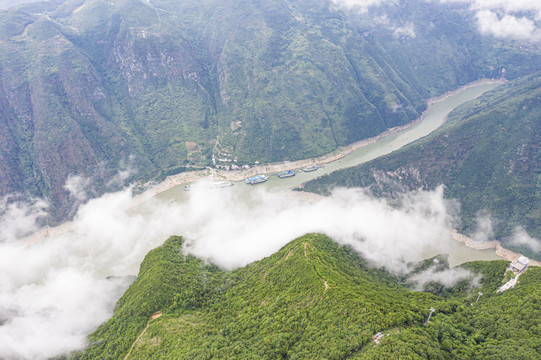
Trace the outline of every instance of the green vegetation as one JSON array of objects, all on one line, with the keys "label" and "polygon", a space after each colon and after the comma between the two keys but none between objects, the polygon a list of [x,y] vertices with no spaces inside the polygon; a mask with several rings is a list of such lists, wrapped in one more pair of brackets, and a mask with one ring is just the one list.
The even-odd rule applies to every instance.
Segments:
[{"label": "green vegetation", "polygon": [[106,325],[101,327],[89,337],[91,348],[84,356],[92,359],[99,358],[119,358],[131,345],[144,328],[150,316],[160,310],[165,311],[179,307],[185,309],[192,309],[204,306],[207,299],[216,289],[217,281],[221,279],[222,271],[211,265],[205,265],[202,261],[191,256],[184,255],[181,250],[182,239],[178,237],[172,237],[159,248],[149,252],[141,266],[139,275],[137,279],[116,304],[115,315]]},{"label": "green vegetation", "polygon": [[[468,263],[463,266],[483,277],[477,288],[466,282],[451,290],[439,291],[435,294],[411,291],[402,285],[404,280],[369,265],[350,248],[338,245],[324,235],[310,234],[293,241],[272,256],[233,271],[224,271],[182,252],[183,239],[172,237],[161,247],[150,252],[142,263],[139,277],[117,304],[115,316],[91,335],[89,348],[73,358],[123,359],[129,352],[128,359],[274,359],[279,358],[302,359],[406,359],[482,359],[488,353],[497,358],[506,358],[511,355],[534,360],[541,349],[540,327],[537,320],[541,314],[540,292],[541,272],[536,268],[529,269],[521,278],[516,288],[501,294],[494,292],[501,284],[507,262],[501,261]],[[385,335],[378,345],[371,341],[371,336],[381,331]],[[436,309],[428,326],[423,325],[431,307]],[[434,263],[432,259],[418,266],[419,272]],[[149,316],[157,311],[164,313],[161,317],[149,321]],[[483,296],[475,303],[478,290],[483,290]]]},{"label": "green vegetation", "polygon": [[[425,99],[483,77],[500,77],[504,67],[508,77],[519,77],[539,69],[541,56],[538,50],[479,36],[470,18],[458,6],[416,1],[379,7],[373,15],[344,12],[330,6],[327,0],[270,1],[208,0],[164,0],[142,1],[71,0],[28,4],[0,11],[0,142],[4,145],[0,154],[0,195],[18,191],[48,199],[51,224],[73,215],[71,200],[63,184],[70,173],[90,177],[89,197],[117,189],[118,184],[109,180],[129,162],[134,171],[128,180],[160,180],[179,169],[209,165],[217,138],[231,150],[231,158],[238,158],[238,164],[290,160],[318,156],[343,146],[413,120],[425,109]],[[415,26],[416,36],[396,37],[392,27],[408,24],[433,24],[434,26]],[[374,22],[374,16],[386,14],[389,25]]]},{"label": "green vegetation", "polygon": [[478,217],[487,214],[492,218],[496,237],[508,247],[538,259],[541,254],[523,245],[511,243],[511,239],[517,226],[523,227],[533,238],[541,239],[541,133],[541,75],[536,74],[507,84],[451,113],[446,124],[431,135],[387,156],[359,166],[334,173],[306,184],[305,190],[326,193],[335,186],[356,187],[371,187],[375,194],[390,196],[401,191],[420,188],[432,189],[441,184],[445,184],[445,196],[460,201],[462,231],[472,233],[476,230]]}]

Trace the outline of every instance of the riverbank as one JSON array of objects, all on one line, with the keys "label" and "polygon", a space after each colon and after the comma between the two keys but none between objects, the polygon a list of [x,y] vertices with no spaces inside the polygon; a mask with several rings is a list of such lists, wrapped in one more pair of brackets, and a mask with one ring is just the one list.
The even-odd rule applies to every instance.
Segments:
[{"label": "riverbank", "polygon": [[503,78],[498,79],[483,79],[463,85],[463,86],[451,91],[449,91],[444,94],[428,99],[427,101],[430,105],[438,102],[444,100],[449,97],[457,94],[469,88],[485,84],[494,84],[496,83],[503,84],[507,82],[507,80]]},{"label": "riverbank", "polygon": [[297,169],[316,164],[327,164],[339,160],[343,158],[352,152],[367,145],[372,144],[392,134],[400,132],[420,123],[430,111],[433,105],[470,88],[485,84],[502,83],[506,81],[502,79],[483,79],[478,81],[467,84],[457,89],[427,100],[427,107],[420,116],[420,117],[406,124],[391,128],[375,136],[352,143],[352,144],[340,147],[332,152],[318,157],[294,161],[289,161],[260,165],[255,166],[249,169],[235,170],[209,169],[204,171],[197,172],[192,175],[186,173],[170,176],[163,182],[148,190],[153,196],[177,186],[198,180],[205,177],[216,180],[242,181],[249,177],[260,174],[273,174],[288,170]]},{"label": "riverbank", "polygon": [[[524,254],[514,252],[503,247],[499,241],[490,241],[482,242],[476,241],[463,234],[459,233],[454,229],[451,234],[454,240],[463,243],[466,247],[478,250],[496,249],[495,250],[496,255],[506,260],[511,262],[516,260]],[[529,266],[541,266],[541,262],[531,259],[530,260]]]}]

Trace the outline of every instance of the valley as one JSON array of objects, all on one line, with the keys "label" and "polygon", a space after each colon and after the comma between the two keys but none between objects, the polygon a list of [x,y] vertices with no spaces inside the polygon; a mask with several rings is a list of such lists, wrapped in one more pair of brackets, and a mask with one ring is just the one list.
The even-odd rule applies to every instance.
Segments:
[{"label": "valley", "polygon": [[[396,150],[427,135],[442,125],[449,112],[499,85],[500,81],[483,81],[478,83],[470,84],[449,94],[430,101],[429,109],[420,118],[409,125],[371,139],[364,140],[349,146],[339,152],[317,158],[279,164],[260,165],[248,170],[236,171],[210,170],[183,173],[175,176],[170,176],[163,182],[154,186],[142,194],[136,196],[126,209],[134,209],[134,214],[144,214],[149,212],[144,204],[153,198],[166,202],[187,202],[191,194],[185,191],[184,187],[197,182],[203,179],[208,182],[219,180],[235,181],[235,186],[226,190],[241,201],[250,201],[250,193],[262,188],[272,193],[289,191],[311,180],[339,170],[367,162]],[[445,241],[446,253],[450,254],[450,265],[455,266],[467,261],[499,259],[492,250],[483,249],[475,251],[475,246],[465,242],[471,249],[467,249],[462,245],[455,242],[449,233]],[[25,239],[26,243],[31,244],[47,238],[54,238],[73,231],[73,224],[67,222],[60,226],[45,228]],[[289,169],[297,169],[294,177],[283,179],[271,176],[268,181],[255,187],[245,186],[244,179],[255,174],[266,174],[270,175]],[[303,172],[297,170],[314,163],[326,165],[314,172]],[[423,257],[430,257],[439,253],[434,249],[424,253]],[[511,261],[519,255],[509,254],[503,257]],[[161,239],[157,237],[154,243],[158,245]],[[498,253],[503,255],[506,251],[502,250]],[[149,209],[154,208],[152,201]]]},{"label": "valley", "polygon": [[[391,129],[374,137],[357,142],[342,148],[334,152],[321,157],[277,164],[257,165],[248,170],[234,171],[212,171],[211,178],[235,181],[241,181],[250,176],[257,174],[272,174],[291,169],[300,169],[313,164],[321,164],[326,165],[314,173],[298,172],[294,178],[284,179],[278,179],[271,177],[270,181],[262,185],[269,188],[279,190],[297,187],[305,182],[332,172],[341,169],[361,164],[394,151],[429,134],[443,124],[447,116],[452,110],[501,84],[501,80],[486,80],[470,84],[449,93],[427,101],[428,109],[417,119],[410,123],[397,128]],[[177,196],[181,196],[184,185],[193,181],[193,176],[181,174],[177,177],[171,176],[163,183],[158,185],[153,192],[160,193],[172,185],[179,186],[169,191],[162,196],[166,199],[173,199]],[[211,174],[202,172],[199,176],[207,176]]]},{"label": "valley", "polygon": [[536,360],[541,352],[541,7],[536,1],[421,0],[0,0],[0,360],[184,359],[501,359],[518,358]]},{"label": "valley", "polygon": [[[512,45],[479,34],[460,6],[433,4],[418,0],[397,7],[390,5],[375,9],[382,22],[372,21],[363,14],[335,9],[328,0],[306,1],[256,1],[210,0],[206,2],[166,0],[144,1],[67,0],[26,4],[1,11],[0,92],[0,139],[6,146],[0,156],[0,196],[16,193],[44,199],[49,205],[44,223],[52,227],[73,217],[79,204],[130,183],[162,182],[167,176],[212,165],[212,158],[227,160],[218,165],[230,167],[236,157],[238,165],[300,160],[320,156],[411,122],[426,110],[425,100],[482,78],[513,79],[535,72],[541,56],[534,48]],[[417,26],[416,36],[394,34],[393,27],[402,28],[416,22],[435,26]],[[77,193],[66,183],[80,179],[88,184]]]},{"label": "valley", "polygon": [[460,231],[472,235],[480,228],[482,233],[490,235],[477,241],[500,240],[503,246],[539,260],[539,248],[534,240],[528,243],[527,237],[518,239],[523,230],[535,238],[539,236],[541,229],[539,221],[539,140],[540,128],[538,101],[541,88],[539,74],[503,86],[483,99],[460,108],[451,114],[447,122],[435,132],[416,143],[367,164],[340,171],[307,184],[305,188],[322,194],[336,186],[370,186],[375,193],[388,195],[419,188],[430,189],[445,183],[446,196],[458,200],[461,206],[461,224]]}]

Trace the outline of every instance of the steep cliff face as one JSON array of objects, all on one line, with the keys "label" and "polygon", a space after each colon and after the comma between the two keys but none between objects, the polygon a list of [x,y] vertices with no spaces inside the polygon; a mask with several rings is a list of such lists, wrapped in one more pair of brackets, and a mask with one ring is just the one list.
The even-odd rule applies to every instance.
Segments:
[{"label": "steep cliff face", "polygon": [[[144,1],[66,0],[23,5],[0,12],[0,135],[2,142],[0,157],[0,196],[16,191],[49,199],[52,223],[71,215],[70,192],[63,186],[70,175],[88,178],[85,190],[90,197],[113,189],[120,183],[112,180],[118,170],[134,169],[126,180],[152,180],[183,170],[185,166],[209,165],[212,154],[243,162],[290,160],[320,155],[341,146],[415,119],[425,106],[423,99],[481,77],[498,77],[502,68],[513,62],[516,77],[535,69],[540,59],[538,53],[481,39],[460,9],[434,4],[418,3],[391,5],[378,9],[386,14],[387,23],[375,21],[370,15],[343,12],[327,1],[220,1],[160,0]],[[418,22],[415,32],[396,33],[396,26]],[[424,27],[427,19],[438,24]]]},{"label": "steep cliff face", "polygon": [[[23,33],[11,40],[2,52],[3,71],[1,77],[3,109],[7,116],[1,119],[11,139],[7,142],[12,150],[8,156],[12,165],[7,170],[9,177],[16,179],[17,186],[4,188],[2,192],[17,191],[29,191],[35,194],[48,197],[53,204],[53,211],[60,210],[54,206],[69,202],[69,193],[62,189],[69,174],[76,174],[94,178],[96,182],[105,181],[110,174],[97,172],[100,163],[109,160],[117,161],[133,152],[107,111],[113,106],[104,86],[103,76],[97,71],[89,60],[58,28],[51,20],[41,17],[26,26]],[[65,217],[71,209],[66,208],[53,216]]]}]

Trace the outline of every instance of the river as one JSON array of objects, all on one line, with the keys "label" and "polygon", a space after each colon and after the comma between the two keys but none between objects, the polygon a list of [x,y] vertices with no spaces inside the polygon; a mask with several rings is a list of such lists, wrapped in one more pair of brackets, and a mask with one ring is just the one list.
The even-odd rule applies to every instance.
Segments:
[{"label": "river", "polygon": [[[228,190],[234,192],[239,201],[250,201],[249,192],[262,188],[271,192],[280,192],[289,190],[317,177],[342,169],[364,163],[397,150],[404,146],[429,134],[441,126],[450,112],[459,106],[499,86],[500,82],[483,82],[469,85],[431,102],[429,108],[420,121],[409,127],[382,137],[357,148],[338,160],[328,163],[324,167],[312,172],[304,172],[294,168],[296,176],[281,179],[271,173],[267,182],[251,186],[239,181],[234,182],[235,186]],[[469,261],[502,259],[496,255],[494,248],[481,250],[469,248],[462,243],[446,239],[445,249],[449,256],[450,265],[454,266]],[[186,201],[190,193],[184,190],[184,186],[192,183],[181,183],[156,195],[156,198],[166,201],[172,201],[181,202]],[[429,257],[437,254],[438,250],[434,249],[427,249],[423,255]],[[222,172],[220,177],[214,176],[214,180],[229,177]],[[282,164],[283,169],[287,168],[287,164]]]},{"label": "river", "polygon": [[[397,129],[370,139],[364,140],[320,158],[303,160],[293,163],[262,165],[244,172],[222,171],[184,173],[171,177],[140,195],[129,199],[124,196],[114,216],[118,218],[118,213],[125,213],[127,223],[135,217],[143,220],[152,218],[157,203],[168,205],[174,203],[183,206],[193,201],[192,191],[185,191],[184,186],[189,185],[201,178],[207,178],[212,181],[228,179],[234,180],[234,186],[220,189],[223,193],[248,207],[254,206],[253,192],[262,190],[272,194],[286,194],[290,197],[298,197],[300,193],[289,191],[310,180],[337,170],[361,164],[397,150],[406,145],[429,134],[441,126],[450,112],[459,106],[499,86],[501,82],[490,81],[469,84],[448,94],[429,100],[429,107],[421,118],[402,129]],[[452,266],[468,261],[501,259],[496,254],[494,249],[473,249],[460,242],[452,240],[450,237],[443,240],[446,246],[423,250],[423,256],[428,257],[444,251],[450,255],[449,259]],[[26,244],[37,243],[44,239],[68,235],[74,243],[90,236],[85,233],[86,229],[80,229],[80,222],[77,218],[82,218],[92,204],[103,202],[108,208],[107,195],[92,201],[73,222],[67,222],[57,227],[45,228],[24,240]],[[146,252],[161,243],[165,237],[174,233],[184,235],[190,229],[171,227],[174,232],[166,233],[165,227],[154,234],[146,234],[145,246],[140,249],[138,255],[130,262],[129,271],[120,271],[120,275],[128,273],[136,274],[138,265]],[[246,185],[242,179],[257,173],[266,173],[270,175],[267,182],[255,185]],[[326,164],[314,172],[305,172],[297,170],[311,163]],[[288,169],[295,170],[296,176],[280,179],[275,173]],[[103,269],[103,275],[110,275],[111,268],[107,265]]]},{"label": "river", "polygon": [[[272,191],[279,191],[296,187],[308,181],[331,172],[364,163],[397,150],[404,146],[429,134],[441,126],[447,116],[452,110],[465,103],[476,98],[486,92],[492,90],[501,84],[500,82],[482,82],[477,84],[469,85],[460,90],[455,91],[448,96],[442,96],[440,100],[432,101],[430,107],[421,120],[403,130],[389,134],[359,147],[340,159],[329,163],[315,172],[301,172],[297,171],[294,177],[280,179],[276,176],[270,176],[268,181],[257,185],[257,187],[263,187]],[[191,182],[183,182],[158,194],[158,198],[170,200],[172,199],[181,200],[187,197],[183,187]],[[230,176],[226,173],[220,172],[221,178],[235,178],[235,176]],[[241,191],[250,191],[251,186],[243,186]],[[282,164],[283,169],[287,169],[287,164]],[[265,173],[263,165],[260,173]],[[241,186],[243,181],[236,181]],[[236,172],[232,171],[232,175]]]}]

